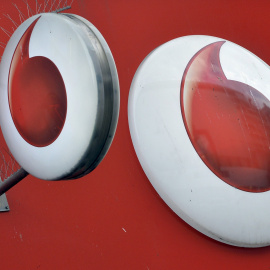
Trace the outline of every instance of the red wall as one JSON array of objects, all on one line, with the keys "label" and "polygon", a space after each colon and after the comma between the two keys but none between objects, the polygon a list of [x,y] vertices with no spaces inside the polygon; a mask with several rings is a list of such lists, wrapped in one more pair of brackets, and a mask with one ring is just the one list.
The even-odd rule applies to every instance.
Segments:
[{"label": "red wall", "polygon": [[[134,151],[129,132],[127,113],[127,104],[130,85],[135,72],[142,60],[156,47],[172,39],[186,35],[200,34],[221,37],[243,46],[263,59],[266,63],[270,63],[270,48],[269,19],[270,1],[234,0],[135,0],[75,0],[70,12],[83,16],[94,24],[105,37],[113,53],[119,73],[121,97],[120,116],[116,135],[110,150],[98,168],[89,175],[79,180],[72,181],[50,182],[40,180],[30,176],[7,193],[11,211],[7,213],[0,213],[0,270],[36,269],[138,269],[270,269],[270,248],[248,249],[232,247],[215,241],[194,230],[171,211],[161,199],[152,187],[141,168]],[[0,5],[1,13],[7,13],[19,23],[18,12],[11,2],[1,0]],[[2,16],[0,26],[11,30],[12,23]],[[13,0],[18,6],[27,14],[26,6],[22,0]],[[0,41],[6,42],[8,37],[1,31]],[[30,5],[35,9],[35,1],[29,1]]]}]

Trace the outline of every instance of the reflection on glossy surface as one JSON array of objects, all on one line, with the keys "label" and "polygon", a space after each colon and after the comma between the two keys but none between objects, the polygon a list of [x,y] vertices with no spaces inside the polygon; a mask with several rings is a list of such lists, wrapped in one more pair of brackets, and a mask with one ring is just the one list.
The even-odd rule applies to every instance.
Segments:
[{"label": "reflection on glossy surface", "polygon": [[232,80],[228,80],[224,74],[220,63],[219,56],[220,49],[224,42],[223,40],[206,46],[193,56],[186,69],[183,78],[181,86],[181,107],[185,125],[191,141],[197,152],[206,165],[219,177],[224,181],[233,186],[244,191],[255,192],[270,190],[270,103],[268,99],[256,89],[246,84]]},{"label": "reflection on glossy surface", "polygon": [[9,78],[9,105],[14,123],[21,136],[29,143],[34,146],[43,147],[48,145],[55,141],[61,132],[65,121],[67,109],[67,99],[65,86],[61,75],[55,64],[48,58],[41,56],[36,56],[29,59],[29,44],[32,32],[39,18],[31,24],[22,37],[14,53],[10,67]]}]

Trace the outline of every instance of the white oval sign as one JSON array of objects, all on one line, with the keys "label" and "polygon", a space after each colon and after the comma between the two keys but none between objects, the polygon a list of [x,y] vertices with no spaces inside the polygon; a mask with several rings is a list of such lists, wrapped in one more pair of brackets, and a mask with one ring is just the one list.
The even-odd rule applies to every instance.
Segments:
[{"label": "white oval sign", "polygon": [[117,124],[119,108],[119,86],[116,68],[110,49],[102,36],[96,28],[86,20],[76,15],[46,13],[34,16],[22,23],[12,36],[6,48],[2,58],[0,74],[1,94],[0,113],[2,130],[7,144],[18,163],[29,173],[39,178],[49,180],[79,178],[94,169],[105,155],[111,143]]},{"label": "white oval sign", "polygon": [[128,111],[131,136],[139,160],[147,176],[157,191],[164,200],[182,219],[201,232],[219,241],[233,245],[247,247],[256,247],[270,245],[270,216],[267,211],[270,200],[270,70],[268,65],[249,51],[229,41],[209,36],[188,36],[173,40],[157,48],[142,63],[135,74],[130,91]]}]

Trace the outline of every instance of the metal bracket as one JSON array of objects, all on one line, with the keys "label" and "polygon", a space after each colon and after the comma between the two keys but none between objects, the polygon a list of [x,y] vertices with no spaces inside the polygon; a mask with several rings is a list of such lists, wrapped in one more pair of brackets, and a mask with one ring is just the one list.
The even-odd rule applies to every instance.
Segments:
[{"label": "metal bracket", "polygon": [[10,211],[10,210],[7,199],[5,194],[4,194],[0,196],[0,212],[5,212]]}]

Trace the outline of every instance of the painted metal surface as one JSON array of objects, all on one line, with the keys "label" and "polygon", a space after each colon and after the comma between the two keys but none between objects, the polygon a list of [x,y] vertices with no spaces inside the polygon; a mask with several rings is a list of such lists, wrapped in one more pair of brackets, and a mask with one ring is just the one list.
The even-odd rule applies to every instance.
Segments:
[{"label": "painted metal surface", "polygon": [[0,196],[2,195],[17,184],[27,176],[28,176],[28,172],[27,172],[22,168],[19,169],[3,181],[0,182]]},{"label": "painted metal surface", "polygon": [[4,194],[0,196],[0,212],[6,212],[10,210],[9,207],[6,196],[5,194]]},{"label": "painted metal surface", "polygon": [[[151,51],[168,41],[182,36],[199,34],[222,37],[246,48],[269,64],[270,60],[269,12],[270,2],[248,0],[244,1],[198,0],[187,1],[179,0],[141,0],[133,1],[111,0],[74,0],[71,8],[68,12],[82,16],[95,25],[108,42],[116,63],[121,87],[121,107],[117,131],[110,149],[101,163],[92,173],[77,181],[41,181],[30,175],[22,182],[8,192],[7,197],[12,211],[0,214],[1,269],[9,270],[20,269],[24,270],[33,269],[41,270],[54,269],[128,269],[132,270],[197,269],[217,270],[264,269],[269,268],[269,259],[270,247],[253,249],[239,248],[223,244],[203,235],[181,220],[164,202],[151,185],[139,163],[131,141],[127,118],[127,103],[131,83],[138,66]],[[19,13],[10,1],[0,1],[1,13],[9,14],[16,23],[20,24]],[[13,22],[1,15],[1,26],[12,33]],[[27,17],[28,13],[25,3],[20,0],[13,1]],[[9,37],[0,29],[1,42],[7,43]],[[36,0],[27,0],[32,10],[36,11]],[[1,56],[4,50],[0,46]]]}]

